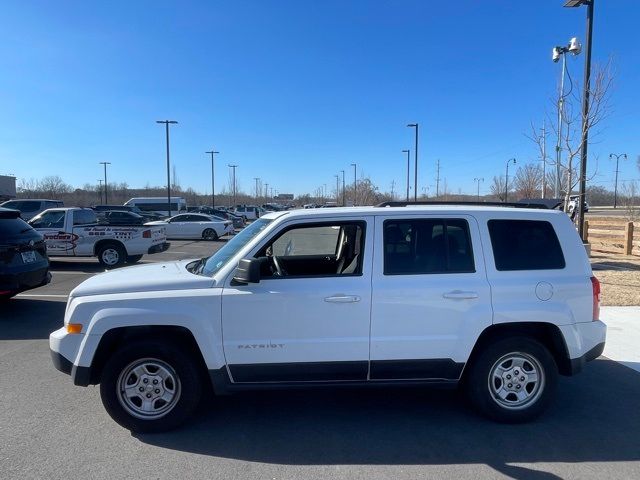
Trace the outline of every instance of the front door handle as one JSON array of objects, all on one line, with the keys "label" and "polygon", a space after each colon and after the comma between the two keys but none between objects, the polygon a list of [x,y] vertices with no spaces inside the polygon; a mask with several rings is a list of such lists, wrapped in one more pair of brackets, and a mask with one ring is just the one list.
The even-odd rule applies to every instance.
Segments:
[{"label": "front door handle", "polygon": [[345,295],[339,294],[333,296],[325,297],[324,300],[325,302],[334,303],[354,303],[359,302],[361,298],[359,296],[351,295]]},{"label": "front door handle", "polygon": [[443,298],[450,299],[478,299],[478,292],[466,291],[455,290],[443,294]]}]

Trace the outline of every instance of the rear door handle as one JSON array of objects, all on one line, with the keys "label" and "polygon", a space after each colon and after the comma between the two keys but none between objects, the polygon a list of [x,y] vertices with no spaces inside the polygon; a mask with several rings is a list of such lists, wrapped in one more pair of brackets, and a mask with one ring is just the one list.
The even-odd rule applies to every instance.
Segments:
[{"label": "rear door handle", "polygon": [[359,302],[361,298],[359,296],[351,295],[343,295],[339,294],[333,296],[325,297],[324,300],[325,302],[334,303],[354,303]]},{"label": "rear door handle", "polygon": [[450,299],[477,299],[478,297],[477,292],[466,291],[454,290],[455,291],[448,292],[443,294],[443,298]]}]

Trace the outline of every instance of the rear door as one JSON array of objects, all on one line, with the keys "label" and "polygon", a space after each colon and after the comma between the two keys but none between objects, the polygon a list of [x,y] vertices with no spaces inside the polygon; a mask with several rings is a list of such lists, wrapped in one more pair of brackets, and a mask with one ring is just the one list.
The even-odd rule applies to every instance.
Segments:
[{"label": "rear door", "polygon": [[458,379],[475,341],[484,328],[492,324],[490,291],[485,271],[478,225],[474,217],[463,215],[440,216],[417,214],[402,216],[377,216],[375,224],[376,232],[372,300],[370,380],[399,379]]}]

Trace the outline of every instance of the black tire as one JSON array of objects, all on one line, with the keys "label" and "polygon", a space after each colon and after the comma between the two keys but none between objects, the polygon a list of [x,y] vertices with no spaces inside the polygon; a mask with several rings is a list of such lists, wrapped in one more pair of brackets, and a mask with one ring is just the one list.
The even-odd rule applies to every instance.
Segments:
[{"label": "black tire", "polygon": [[127,258],[126,251],[122,245],[117,243],[107,243],[102,245],[98,248],[97,255],[100,264],[107,268],[114,268],[123,265]]},{"label": "black tire", "polygon": [[[545,346],[535,340],[525,337],[511,337],[491,343],[476,356],[465,375],[464,383],[469,400],[478,411],[492,420],[503,423],[518,423],[530,421],[540,415],[550,404],[557,386],[558,372],[554,358]],[[500,373],[496,365],[508,366],[510,357],[524,359],[524,369],[518,367],[516,362],[512,362],[510,367],[505,370],[502,376],[494,376],[492,372]],[[538,382],[531,382],[533,370],[539,370]],[[529,399],[518,399],[517,394],[529,396]],[[498,392],[507,397],[501,398]]]},{"label": "black tire", "polygon": [[127,257],[127,263],[132,264],[136,263],[142,259],[143,255],[130,255],[128,256]]},{"label": "black tire", "polygon": [[218,236],[215,230],[210,228],[208,228],[204,230],[202,234],[202,238],[205,240],[214,241],[218,240]]},{"label": "black tire", "polygon": [[[197,363],[187,352],[176,346],[160,341],[142,341],[130,344],[114,352],[105,365],[102,374],[100,385],[101,398],[104,406],[111,417],[120,425],[134,432],[145,433],[166,431],[180,427],[193,413],[199,404],[202,394],[202,376],[198,373]],[[121,382],[120,376],[125,375],[136,362],[160,363],[166,365],[176,378],[173,389],[178,392],[176,400],[167,405],[172,407],[167,411],[157,418],[140,418],[131,413],[131,401],[121,398],[119,386]],[[167,387],[162,380],[159,386],[163,388]],[[153,405],[158,405],[159,397]],[[145,385],[151,385],[148,381]]]}]

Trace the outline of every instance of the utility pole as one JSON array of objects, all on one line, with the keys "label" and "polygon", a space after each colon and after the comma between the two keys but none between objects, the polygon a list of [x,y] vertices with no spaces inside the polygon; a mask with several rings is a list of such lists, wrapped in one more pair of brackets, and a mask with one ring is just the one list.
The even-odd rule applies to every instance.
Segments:
[{"label": "utility pole", "polygon": [[355,163],[353,163],[350,165],[354,167],[354,206],[358,205],[357,204],[357,164]]},{"label": "utility pole", "polygon": [[342,178],[342,205],[343,207],[346,206],[345,193],[345,170],[341,170]]},{"label": "utility pole", "polygon": [[484,182],[484,178],[474,178],[474,180],[477,184],[477,201],[479,204],[480,200],[480,182]]},{"label": "utility pole", "polygon": [[212,191],[211,204],[212,208],[215,207],[215,198],[214,167],[214,154],[219,154],[220,152],[213,150],[212,151],[204,152],[211,155],[211,185]]},{"label": "utility pole", "polygon": [[232,179],[232,185],[233,203],[234,208],[236,205],[236,168],[239,166],[234,164],[235,165],[228,164],[228,167],[232,168],[233,172]]},{"label": "utility pole", "polygon": [[439,192],[440,174],[440,161],[438,158],[437,162],[437,166],[436,187],[436,198],[440,197],[439,196]]},{"label": "utility pole", "polygon": [[505,203],[507,203],[508,199],[508,180],[509,176],[508,175],[509,167],[509,163],[512,162],[515,166],[516,162],[516,158],[512,158],[507,161],[506,168],[505,188]]},{"label": "utility pole", "polygon": [[105,204],[108,204],[108,193],[107,172],[107,165],[111,165],[111,162],[98,162],[104,166],[104,192]]},{"label": "utility pole", "polygon": [[171,209],[171,190],[170,167],[170,156],[169,125],[178,123],[177,121],[169,120],[165,120],[161,121],[156,121],[156,123],[165,125],[166,139],[166,156],[167,178],[167,200],[168,214],[170,218],[172,216]]},{"label": "utility pole", "polygon": [[391,197],[393,201],[395,199],[394,194],[395,180],[392,180],[391,185]]},{"label": "utility pole", "polygon": [[258,183],[260,179],[258,178],[260,177],[254,177],[255,183],[256,201],[257,202],[258,202],[259,192],[259,188]]},{"label": "utility pole", "polygon": [[103,204],[102,188],[102,184],[103,180],[102,179],[98,179],[99,185],[99,189],[100,203]]},{"label": "utility pole", "polygon": [[406,125],[409,127],[415,128],[415,140],[414,151],[415,159],[414,172],[415,170],[414,177],[414,201],[418,202],[417,201],[418,181],[418,135],[419,125],[420,124],[416,123]]},{"label": "utility pole", "polygon": [[627,154],[623,153],[624,154],[617,154],[611,153],[609,157],[611,160],[614,156],[616,159],[615,182],[614,193],[614,209],[618,208],[617,207],[617,191],[618,179],[619,167],[618,169],[619,164],[619,160],[622,156],[626,161],[627,157]]},{"label": "utility pole", "polygon": [[407,203],[409,201],[410,181],[410,150],[408,149],[406,150],[402,150],[402,152],[407,154],[407,166],[406,185],[406,199]]},{"label": "utility pole", "polygon": [[336,178],[336,206],[339,202],[340,191],[339,188],[339,174],[338,176],[337,174],[333,176]]}]

